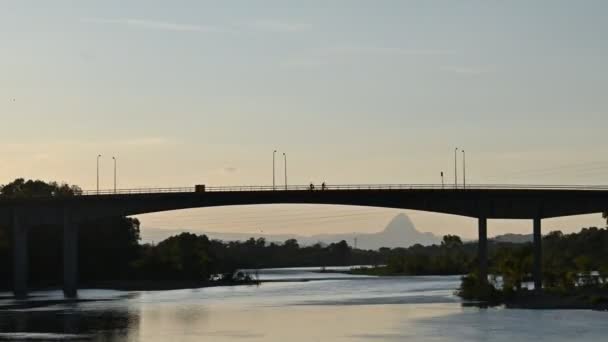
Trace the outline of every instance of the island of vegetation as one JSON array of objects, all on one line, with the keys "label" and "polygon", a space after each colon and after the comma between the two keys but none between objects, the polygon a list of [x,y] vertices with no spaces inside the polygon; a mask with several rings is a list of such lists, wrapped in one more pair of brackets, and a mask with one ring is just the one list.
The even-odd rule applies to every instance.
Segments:
[{"label": "island of vegetation", "polygon": [[583,228],[579,233],[565,234],[556,230],[543,237],[543,290],[538,292],[530,289],[532,282],[533,250],[531,242],[517,243],[489,241],[489,279],[481,280],[477,270],[477,242],[463,243],[459,237],[451,235],[444,236],[440,245],[426,246],[415,245],[408,248],[387,250],[388,258],[385,265],[370,267],[354,268],[346,273],[383,276],[413,275],[463,275],[461,285],[456,294],[468,301],[481,305],[504,305],[515,308],[578,309],[587,309],[608,310],[608,229],[592,228]]},{"label": "island of vegetation", "polygon": [[[250,284],[259,283],[255,276],[238,270],[286,267],[319,267],[361,265],[371,266],[351,269],[348,273],[383,276],[462,275],[462,282],[457,294],[468,302],[484,305],[505,305],[509,307],[544,308],[581,308],[608,309],[608,229],[584,228],[579,233],[567,234],[552,232],[543,237],[543,292],[539,293],[529,290],[533,259],[531,242],[518,243],[490,241],[488,247],[490,277],[482,281],[477,275],[477,242],[464,242],[456,235],[446,235],[440,244],[428,246],[416,245],[406,248],[381,248],[377,250],[354,249],[344,241],[325,245],[320,243],[301,247],[294,238],[281,243],[269,242],[262,238],[227,242],[210,239],[204,235],[185,233],[170,237],[157,244],[140,244],[140,223],[136,218],[117,217],[82,223],[79,228],[79,279],[81,287],[135,290],[152,290]],[[59,288],[62,282],[62,227],[54,226],[30,227],[29,242],[29,279],[31,288]],[[0,199],[36,196],[75,196],[81,191],[77,186],[20,179],[0,187]],[[12,286],[12,265],[11,228],[0,226],[0,290],[10,290]]]}]

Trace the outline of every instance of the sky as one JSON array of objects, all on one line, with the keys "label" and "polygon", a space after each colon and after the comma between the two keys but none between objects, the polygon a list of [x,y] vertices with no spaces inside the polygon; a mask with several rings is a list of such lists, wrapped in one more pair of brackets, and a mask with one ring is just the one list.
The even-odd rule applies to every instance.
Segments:
[{"label": "sky", "polygon": [[[287,154],[289,184],[425,183],[439,183],[442,170],[448,183],[454,181],[454,147],[466,150],[467,182],[481,184],[607,184],[608,176],[607,138],[608,106],[605,93],[608,83],[607,2],[599,0],[471,1],[314,1],[55,1],[1,0],[0,7],[0,185],[18,177],[63,181],[89,189],[96,188],[96,156],[100,153],[100,188],[113,187],[113,156],[118,158],[118,188],[212,185],[272,184],[272,151],[277,149],[277,182],[284,182],[282,152]],[[385,209],[309,206],[272,206],[201,209],[140,216],[143,226],[189,228],[195,230],[313,234],[321,232],[378,231],[399,211]],[[475,237],[475,220],[445,215],[406,211],[420,230]],[[566,231],[603,223],[599,215],[550,220],[549,225]],[[492,221],[488,233],[530,232],[532,223],[513,221]]]}]

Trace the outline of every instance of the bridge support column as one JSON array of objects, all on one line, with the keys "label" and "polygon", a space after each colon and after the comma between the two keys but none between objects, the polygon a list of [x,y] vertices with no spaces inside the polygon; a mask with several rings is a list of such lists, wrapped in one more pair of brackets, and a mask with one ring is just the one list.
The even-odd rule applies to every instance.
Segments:
[{"label": "bridge support column", "polygon": [[22,221],[22,216],[15,211],[12,218],[13,234],[13,252],[14,266],[13,277],[14,285],[13,289],[14,295],[18,298],[23,298],[27,297],[28,259],[28,227]]},{"label": "bridge support column", "polygon": [[487,247],[487,218],[481,216],[478,220],[478,251],[479,273],[480,279],[485,282],[487,282],[488,276],[488,270]]},{"label": "bridge support column", "polygon": [[68,298],[73,298],[77,296],[78,250],[78,226],[73,222],[69,213],[64,213],[63,232],[63,288],[64,296]]},{"label": "bridge support column", "polygon": [[541,219],[542,218],[538,217],[533,219],[533,237],[534,259],[533,269],[534,287],[535,291],[539,292],[542,291],[542,242],[541,223]]}]

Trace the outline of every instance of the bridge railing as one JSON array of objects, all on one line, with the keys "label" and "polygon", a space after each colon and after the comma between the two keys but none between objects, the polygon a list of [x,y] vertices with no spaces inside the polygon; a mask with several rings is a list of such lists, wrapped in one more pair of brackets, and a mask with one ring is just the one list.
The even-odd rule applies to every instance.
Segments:
[{"label": "bridge railing", "polygon": [[162,188],[142,188],[122,189],[110,190],[106,189],[94,190],[85,190],[81,192],[76,194],[77,195],[86,196],[97,195],[134,194],[140,194],[163,193],[186,193],[195,191],[195,187],[166,187]]},{"label": "bridge railing", "polygon": [[[272,186],[265,185],[257,186],[206,186],[203,192],[249,192],[272,191],[300,191],[363,190],[412,190],[417,189],[461,191],[466,190],[608,190],[608,186],[586,185],[541,185],[519,184],[512,185],[504,184],[473,184],[464,186],[461,184],[456,187],[454,184],[374,184],[355,184],[327,185],[324,187],[316,183],[312,189],[310,185],[290,185],[286,186],[282,185]],[[170,193],[192,193],[197,191],[193,185],[192,187],[137,188],[130,189],[105,190],[87,190],[77,194],[82,196],[101,195],[114,195]]]}]

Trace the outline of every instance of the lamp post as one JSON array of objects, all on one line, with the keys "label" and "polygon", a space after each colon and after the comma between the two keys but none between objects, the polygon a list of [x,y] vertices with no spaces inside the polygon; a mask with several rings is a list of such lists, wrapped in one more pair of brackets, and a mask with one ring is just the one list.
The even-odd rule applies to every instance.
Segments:
[{"label": "lamp post", "polygon": [[116,195],[117,191],[117,159],[114,155],[112,158],[114,162],[114,192]]},{"label": "lamp post", "polygon": [[285,190],[289,189],[288,188],[288,184],[287,171],[287,162],[286,153],[283,153],[284,161],[284,172]]},{"label": "lamp post", "polygon": [[463,189],[467,188],[466,187],[466,157],[465,150],[462,150],[463,162]]},{"label": "lamp post", "polygon": [[454,151],[454,170],[455,172],[454,177],[455,185],[454,185],[456,190],[457,188],[457,152],[459,149],[457,146]]},{"label": "lamp post", "polygon": [[276,185],[275,170],[275,164],[276,150],[274,150],[273,153],[273,168],[272,172],[273,176],[273,188],[271,189],[275,190]]},{"label": "lamp post", "polygon": [[97,159],[97,164],[96,181],[96,191],[98,195],[99,193],[99,159],[103,156],[100,154],[98,154]]}]

